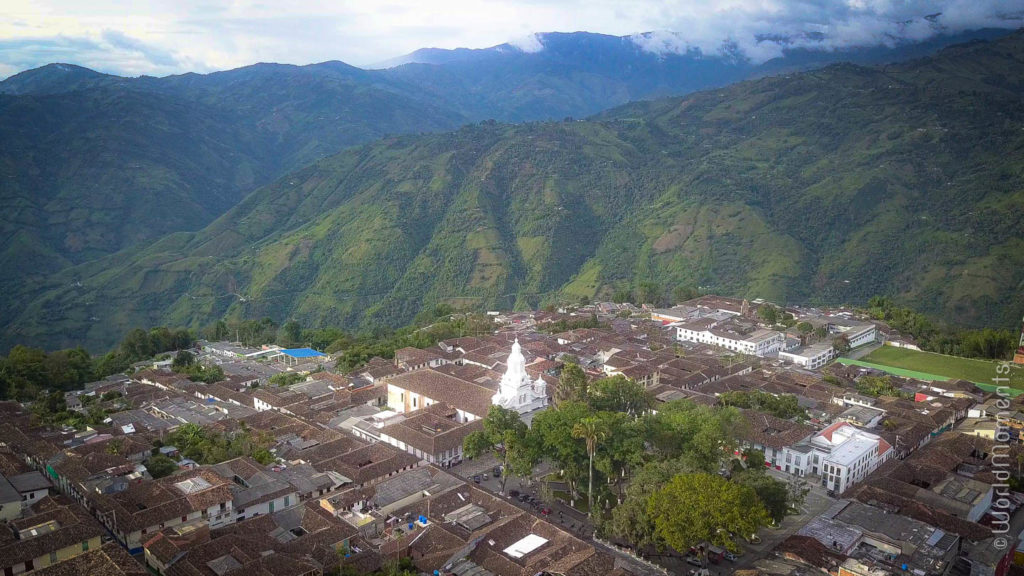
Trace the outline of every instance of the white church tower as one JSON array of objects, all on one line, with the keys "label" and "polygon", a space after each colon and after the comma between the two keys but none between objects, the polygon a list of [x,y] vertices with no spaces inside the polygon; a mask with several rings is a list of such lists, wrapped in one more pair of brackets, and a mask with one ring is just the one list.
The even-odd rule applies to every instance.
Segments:
[{"label": "white church tower", "polygon": [[547,403],[547,396],[546,383],[540,376],[532,382],[526,370],[526,362],[517,338],[512,347],[507,362],[507,369],[501,380],[499,390],[492,398],[492,404],[515,410],[521,414],[545,407]]}]

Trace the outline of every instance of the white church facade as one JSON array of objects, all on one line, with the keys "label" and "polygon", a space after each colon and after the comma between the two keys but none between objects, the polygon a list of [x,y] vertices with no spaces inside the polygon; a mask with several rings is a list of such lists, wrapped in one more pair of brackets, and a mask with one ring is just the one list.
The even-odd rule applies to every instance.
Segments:
[{"label": "white church facade", "polygon": [[387,381],[387,403],[390,410],[400,414],[406,414],[440,403],[448,404],[456,410],[456,422],[469,422],[485,417],[491,406],[496,405],[525,414],[548,406],[547,384],[542,377],[532,379],[526,370],[526,361],[517,339],[513,344],[506,363],[507,367],[495,391],[493,383],[464,380],[449,373],[429,367],[407,372],[391,377]]},{"label": "white church facade", "polygon": [[533,411],[547,406],[547,388],[546,383],[540,375],[536,380],[532,380],[526,370],[526,362],[517,338],[512,347],[511,352],[507,361],[507,368],[500,383],[499,390],[492,398],[492,404],[508,409],[515,410],[521,414]]}]

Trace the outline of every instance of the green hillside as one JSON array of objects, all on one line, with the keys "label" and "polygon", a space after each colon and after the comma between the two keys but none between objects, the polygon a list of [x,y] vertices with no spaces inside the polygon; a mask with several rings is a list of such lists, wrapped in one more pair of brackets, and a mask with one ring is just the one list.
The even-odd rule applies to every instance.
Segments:
[{"label": "green hillside", "polygon": [[[53,65],[30,71],[0,83],[0,108],[0,196],[5,208],[0,217],[0,288],[10,295],[62,268],[153,241],[171,232],[199,230],[260,185],[338,150],[392,133],[453,129],[463,121],[461,114],[351,81],[339,73],[321,73],[296,67],[255,66],[218,75],[125,79],[65,65]],[[0,305],[0,319],[10,320],[6,302]]]},{"label": "green hillside", "polygon": [[51,347],[82,343],[101,349],[135,325],[203,325],[220,316],[295,318],[307,324],[365,325],[406,323],[423,305],[443,301],[464,305],[528,307],[563,298],[608,296],[615,290],[654,281],[666,291],[677,285],[701,286],[715,292],[793,302],[860,302],[881,293],[958,324],[1015,326],[1024,308],[1020,297],[1024,268],[1024,34],[995,41],[952,47],[932,58],[878,69],[839,64],[818,71],[763,79],[686,97],[629,105],[588,121],[508,125],[485,123],[447,134],[392,137],[318,161],[257,191],[200,232],[171,235],[151,245],[53,274],[32,298],[16,303],[20,312],[5,330],[3,343],[30,342]]}]

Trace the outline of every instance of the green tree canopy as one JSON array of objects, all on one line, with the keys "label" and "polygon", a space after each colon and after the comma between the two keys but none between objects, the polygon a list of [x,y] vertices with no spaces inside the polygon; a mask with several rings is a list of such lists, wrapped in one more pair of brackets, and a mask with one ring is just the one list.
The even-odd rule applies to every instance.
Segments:
[{"label": "green tree canopy", "polygon": [[145,465],[151,476],[156,479],[171,475],[178,469],[177,463],[170,458],[162,454],[157,454],[145,460]]},{"label": "green tree canopy", "polygon": [[664,486],[652,494],[646,511],[653,521],[655,534],[678,551],[684,551],[701,542],[707,541],[734,551],[739,549],[732,535],[747,537],[769,523],[770,516],[752,488],[728,481],[717,474],[693,473],[677,475]]},{"label": "green tree canopy", "polygon": [[566,401],[575,401],[582,402],[586,401],[588,393],[588,379],[582,368],[576,362],[566,362],[563,368],[553,397],[555,405],[557,406]]},{"label": "green tree canopy", "polygon": [[650,410],[653,405],[653,400],[647,390],[640,384],[621,375],[597,380],[590,385],[587,401],[595,411],[622,412],[632,415],[638,416]]},{"label": "green tree canopy", "polygon": [[790,507],[789,494],[789,489],[786,483],[776,480],[766,473],[762,467],[758,469],[752,468],[735,476],[732,481],[740,485],[745,486],[753,490],[773,521],[777,524],[784,519]]}]

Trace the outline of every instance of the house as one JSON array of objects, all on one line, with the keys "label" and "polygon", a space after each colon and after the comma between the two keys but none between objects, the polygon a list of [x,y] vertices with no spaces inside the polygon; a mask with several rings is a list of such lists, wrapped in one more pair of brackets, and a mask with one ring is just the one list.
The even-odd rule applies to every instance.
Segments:
[{"label": "house", "polygon": [[153,534],[165,528],[189,523],[208,524],[213,528],[225,525],[233,521],[231,482],[208,469],[200,468],[154,481],[135,482],[112,494],[88,494],[90,508],[121,544],[134,554],[142,552],[142,546]]},{"label": "house", "polygon": [[5,478],[0,475],[0,520],[5,521],[10,521],[14,520],[20,516],[22,509],[22,498],[17,489]]},{"label": "house", "polygon": [[809,450],[810,459],[803,459],[799,465],[794,464],[794,473],[801,475],[809,474],[820,475],[822,485],[834,493],[843,493],[852,485],[862,480],[884,462],[894,457],[895,452],[889,442],[879,436],[860,429],[845,421],[832,424],[810,439]]},{"label": "house", "polygon": [[48,495],[52,485],[39,471],[31,471],[25,473],[9,477],[7,479],[21,497],[23,507],[26,507]]},{"label": "house", "polygon": [[791,447],[795,446],[806,440],[813,432],[813,428],[806,425],[789,421],[761,412],[753,410],[741,410],[741,414],[746,422],[742,439],[747,446],[762,451],[765,457],[765,464],[792,473],[794,464],[791,457],[788,462],[786,457],[792,453]]},{"label": "house", "polygon": [[96,576],[149,576],[150,574],[142,565],[133,558],[117,542],[108,542],[97,548],[91,548],[87,551],[46,567],[38,568],[33,572],[33,576],[77,576],[81,575]]},{"label": "house", "polygon": [[9,530],[0,530],[0,567],[6,575],[16,575],[55,565],[101,546],[101,538],[105,533],[103,527],[81,507],[70,499],[59,497],[46,497],[33,504],[25,518],[14,520],[8,524]]},{"label": "house", "polygon": [[429,367],[436,367],[447,363],[447,359],[441,354],[434,350],[427,350],[411,347],[408,347],[395,350],[395,365],[404,370],[409,371]]},{"label": "house", "polygon": [[755,325],[730,319],[720,320],[709,317],[705,317],[685,323],[677,327],[677,340],[708,344],[725,348],[732,351],[759,357],[775,356],[784,349],[786,341],[785,335],[777,331],[759,328]]},{"label": "house", "polygon": [[250,458],[240,457],[212,466],[211,469],[219,475],[232,481],[230,488],[232,496],[231,509],[233,517],[231,522],[239,522],[245,519],[274,512],[298,504],[300,499],[296,489],[288,482],[267,470]]},{"label": "house", "polygon": [[800,347],[790,350],[780,351],[778,355],[780,360],[790,362],[798,366],[813,370],[822,367],[839,355],[830,342],[818,342],[818,343]]},{"label": "house", "polygon": [[380,440],[394,446],[430,463],[445,467],[461,462],[463,441],[467,435],[482,428],[482,420],[464,421],[459,423],[457,409],[445,403],[439,402],[407,414],[405,418],[384,427],[380,431]]}]

